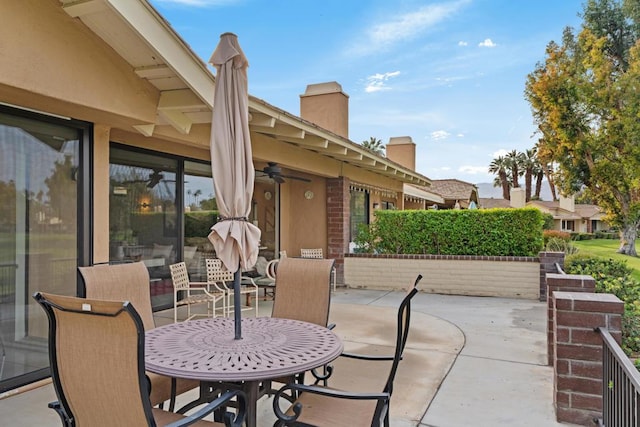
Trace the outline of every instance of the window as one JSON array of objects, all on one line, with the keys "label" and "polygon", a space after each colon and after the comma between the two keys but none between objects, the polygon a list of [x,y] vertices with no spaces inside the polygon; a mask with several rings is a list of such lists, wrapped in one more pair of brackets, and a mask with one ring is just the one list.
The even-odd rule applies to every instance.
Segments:
[{"label": "window", "polygon": [[357,235],[359,224],[369,224],[369,196],[368,192],[356,189],[352,189],[350,195],[350,241],[354,241]]},{"label": "window", "polygon": [[0,351],[6,354],[0,378],[0,392],[47,376],[49,364],[47,344],[48,324],[45,312],[31,300],[31,294],[40,291],[73,296],[77,294],[77,269],[79,254],[89,253],[83,245],[83,217],[90,214],[80,210],[84,169],[80,162],[83,145],[88,148],[88,125],[70,120],[66,120],[0,107],[0,212]]},{"label": "window", "polygon": [[148,268],[151,280],[151,295],[154,308],[167,307],[173,303],[173,287],[170,277],[169,266],[182,256],[179,252],[182,222],[181,211],[178,207],[177,196],[178,168],[179,160],[145,152],[134,151],[112,145],[110,152],[110,187],[109,210],[110,262],[124,262],[143,261]]}]

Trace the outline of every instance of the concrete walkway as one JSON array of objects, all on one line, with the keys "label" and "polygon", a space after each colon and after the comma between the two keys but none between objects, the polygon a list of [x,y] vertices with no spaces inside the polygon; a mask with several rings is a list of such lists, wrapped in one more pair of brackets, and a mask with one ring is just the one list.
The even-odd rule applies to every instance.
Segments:
[{"label": "concrete walkway", "polygon": [[[538,426],[567,426],[556,422],[553,407],[553,369],[546,364],[545,304],[537,301],[479,297],[448,296],[420,293],[413,300],[412,325],[404,359],[397,374],[391,409],[391,425],[395,427]],[[390,353],[394,346],[396,310],[404,294],[399,292],[356,290],[338,290],[333,296],[331,318],[348,351]],[[50,384],[0,400],[0,418],[2,425],[29,426],[60,426],[56,413],[46,407],[47,402],[56,399]],[[333,386],[359,389],[380,388],[379,381],[387,374],[383,368],[374,374],[363,375],[362,365],[352,366],[340,359],[336,363]],[[269,426],[273,421],[270,399],[262,399],[259,408],[260,425]],[[270,314],[270,303],[260,301],[260,314]],[[173,315],[159,314],[158,325],[166,322]]]}]

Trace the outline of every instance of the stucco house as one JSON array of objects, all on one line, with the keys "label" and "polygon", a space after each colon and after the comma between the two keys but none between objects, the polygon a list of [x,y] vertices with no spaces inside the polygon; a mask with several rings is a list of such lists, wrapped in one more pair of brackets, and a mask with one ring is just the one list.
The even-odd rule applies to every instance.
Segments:
[{"label": "stucco house", "polygon": [[[201,207],[204,200],[215,210],[209,145],[215,78],[211,68],[197,56],[147,0],[22,0],[2,3],[3,24],[0,28],[0,204],[0,341],[7,353],[0,393],[47,376],[46,318],[30,297],[36,290],[82,296],[83,288],[76,267],[96,263],[141,260],[149,267],[153,305],[158,309],[172,305],[172,287],[166,271],[170,262],[194,260],[208,250],[205,235],[214,217]],[[337,82],[310,84],[300,98],[300,117],[250,95],[249,103],[250,127],[256,177],[252,221],[262,229],[261,249],[266,257],[284,250],[295,256],[304,247],[322,247],[327,257],[336,258],[338,283],[343,275],[343,259],[357,224],[369,221],[375,208],[423,208],[443,199],[428,190],[431,180],[395,159],[403,156],[380,157],[348,139],[348,96]],[[212,52],[218,40],[211,40]],[[273,180],[275,173],[285,178]]]},{"label": "stucco house", "polygon": [[611,227],[604,220],[605,215],[597,205],[587,204],[576,204],[574,196],[565,197],[561,195],[558,201],[547,201],[533,200],[525,203],[525,190],[521,188],[511,189],[511,200],[488,198],[480,198],[480,207],[485,209],[496,208],[510,208],[535,207],[543,212],[553,216],[555,230],[581,233],[595,233],[596,231],[607,230]]}]

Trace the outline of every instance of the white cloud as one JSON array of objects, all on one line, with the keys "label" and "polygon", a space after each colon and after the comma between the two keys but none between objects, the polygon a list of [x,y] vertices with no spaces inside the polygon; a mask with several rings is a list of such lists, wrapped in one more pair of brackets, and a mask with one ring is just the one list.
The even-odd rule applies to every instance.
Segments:
[{"label": "white cloud", "polygon": [[386,21],[375,24],[369,25],[368,29],[364,35],[364,39],[351,49],[351,53],[362,55],[366,55],[378,50],[385,49],[399,42],[410,40],[414,39],[436,25],[448,18],[470,1],[468,0],[458,0],[456,1],[446,2],[424,6],[413,12],[397,15],[392,17]]},{"label": "white cloud", "polygon": [[485,47],[492,48],[498,46],[489,38],[486,39],[478,44],[479,47]]},{"label": "white cloud", "polygon": [[468,42],[464,41],[459,41],[458,44],[458,46],[468,46]]},{"label": "white cloud", "polygon": [[388,90],[391,88],[385,85],[390,78],[400,75],[400,71],[394,71],[381,74],[377,73],[366,78],[365,92],[370,93],[384,90]]},{"label": "white cloud", "polygon": [[487,166],[479,166],[463,165],[458,168],[459,172],[468,174],[472,175],[483,174],[487,174]]},{"label": "white cloud", "polygon": [[436,141],[445,139],[451,135],[450,133],[444,130],[436,130],[438,131],[431,132],[430,137],[431,139],[436,140]]},{"label": "white cloud", "polygon": [[500,156],[504,157],[511,151],[504,149],[499,149],[491,155],[492,158],[496,158]]}]

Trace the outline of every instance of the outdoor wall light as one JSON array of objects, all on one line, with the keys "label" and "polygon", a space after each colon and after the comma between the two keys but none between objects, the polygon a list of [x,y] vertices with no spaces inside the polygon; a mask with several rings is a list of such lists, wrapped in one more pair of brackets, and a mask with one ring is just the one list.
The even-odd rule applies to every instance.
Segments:
[{"label": "outdoor wall light", "polygon": [[304,192],[304,197],[308,200],[312,199],[314,197],[314,193],[312,191],[308,190]]}]

